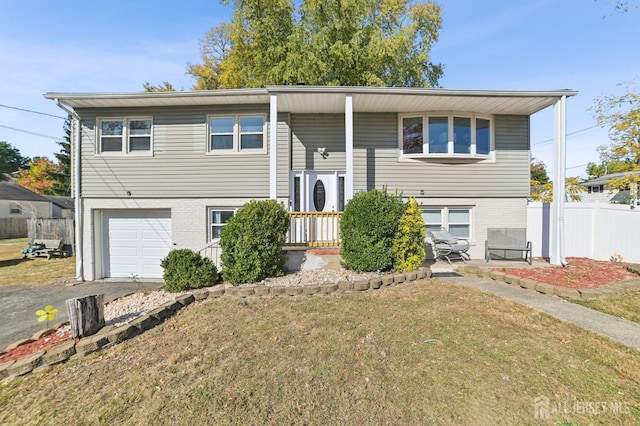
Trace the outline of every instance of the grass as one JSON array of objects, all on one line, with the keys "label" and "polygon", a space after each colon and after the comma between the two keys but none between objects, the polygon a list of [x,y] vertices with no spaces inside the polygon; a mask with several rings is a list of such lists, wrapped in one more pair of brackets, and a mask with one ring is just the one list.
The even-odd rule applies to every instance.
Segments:
[{"label": "grass", "polygon": [[615,316],[626,319],[640,324],[640,290],[633,293],[620,298],[608,300],[595,300],[569,299],[571,302]]},{"label": "grass", "polygon": [[31,258],[23,259],[21,251],[28,246],[28,242],[26,238],[21,238],[17,239],[10,239],[0,240],[0,285],[14,284],[38,286],[50,284],[65,279],[74,277],[75,273],[75,258],[54,259],[48,260],[45,258]]},{"label": "grass", "polygon": [[[425,280],[371,292],[323,297],[250,299],[247,306],[240,306],[238,299],[224,298],[199,301],[159,326],[138,337],[81,360],[74,361],[0,385],[0,424],[163,424],[180,425],[203,424],[294,424],[323,425],[352,424],[584,424],[603,423],[627,425],[640,423],[640,353],[574,326],[489,294],[434,280]],[[568,407],[567,412],[551,412],[550,421],[534,419],[534,399],[540,395],[550,398],[553,407]],[[575,403],[603,402],[623,407],[621,411],[591,414],[572,409]]]}]

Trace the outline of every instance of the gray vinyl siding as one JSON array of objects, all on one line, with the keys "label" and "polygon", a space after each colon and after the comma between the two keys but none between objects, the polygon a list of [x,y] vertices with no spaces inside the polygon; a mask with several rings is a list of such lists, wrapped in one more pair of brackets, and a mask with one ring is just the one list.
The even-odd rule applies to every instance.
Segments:
[{"label": "gray vinyl siding", "polygon": [[277,196],[280,198],[285,198],[289,197],[290,171],[290,153],[289,149],[290,143],[290,126],[289,128],[290,117],[289,113],[278,113],[278,129],[277,170]]},{"label": "gray vinyl siding", "polygon": [[401,192],[404,196],[429,197],[527,197],[529,193],[529,118],[525,116],[494,116],[496,161],[458,162],[445,163],[433,160],[399,160],[398,139],[398,114],[355,114],[354,119],[354,191],[365,191],[372,188],[382,188],[386,186],[388,190]]},{"label": "gray vinyl siding", "polygon": [[[266,151],[254,154],[240,153],[217,155],[207,154],[208,135],[207,130],[207,115],[212,114],[239,114],[254,113],[265,114],[268,122],[268,105],[232,105],[223,107],[182,108],[178,109],[158,108],[142,111],[138,109],[126,110],[78,110],[82,118],[82,155],[81,162],[82,184],[81,192],[84,197],[127,197],[128,190],[133,198],[218,197],[269,198],[269,182],[268,125],[266,131]],[[107,117],[136,117],[153,116],[153,155],[121,155],[117,156],[99,155],[95,124],[97,119]],[[286,121],[278,127],[286,126]]]},{"label": "gray vinyl siding", "polygon": [[[292,136],[291,145],[292,170],[339,171],[344,171],[346,167],[345,144],[345,121],[344,114],[291,114],[291,121]],[[328,154],[327,158],[323,158],[317,151],[321,147],[325,148]]]}]

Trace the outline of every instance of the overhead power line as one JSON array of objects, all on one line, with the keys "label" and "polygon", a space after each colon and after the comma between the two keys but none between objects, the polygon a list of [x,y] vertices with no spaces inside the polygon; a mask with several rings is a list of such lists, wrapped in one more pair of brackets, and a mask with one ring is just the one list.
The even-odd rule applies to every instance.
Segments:
[{"label": "overhead power line", "polygon": [[52,114],[36,111],[17,107],[1,104],[0,103],[0,107],[17,110],[20,111],[47,116],[48,116],[65,120],[68,118]]},{"label": "overhead power line", "polygon": [[12,127],[0,124],[0,127],[12,130],[37,136],[50,139],[57,141],[61,141],[63,139],[60,137],[56,137],[39,133],[34,132],[22,129]]},{"label": "overhead power line", "polygon": [[[567,137],[575,135],[579,133],[594,129],[598,127],[602,127],[608,123],[602,123],[604,124],[599,124],[591,126],[586,128],[580,129],[570,133],[567,133],[565,136]],[[532,144],[532,146],[538,146],[546,144],[553,142],[553,138],[551,138]]]}]

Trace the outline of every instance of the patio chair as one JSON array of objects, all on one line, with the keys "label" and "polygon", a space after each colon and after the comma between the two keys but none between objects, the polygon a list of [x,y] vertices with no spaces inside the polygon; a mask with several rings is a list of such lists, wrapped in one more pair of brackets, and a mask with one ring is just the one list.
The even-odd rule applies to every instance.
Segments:
[{"label": "patio chair", "polygon": [[466,260],[470,260],[468,253],[470,247],[469,240],[457,238],[451,235],[445,228],[437,231],[429,231],[429,235],[431,239],[436,259],[440,258],[446,260],[450,265],[452,260],[461,260],[466,263]]}]

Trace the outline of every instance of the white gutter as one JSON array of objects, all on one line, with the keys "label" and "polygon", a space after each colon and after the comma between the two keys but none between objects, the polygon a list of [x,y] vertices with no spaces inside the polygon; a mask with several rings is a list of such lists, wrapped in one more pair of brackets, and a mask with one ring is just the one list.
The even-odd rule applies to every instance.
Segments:
[{"label": "white gutter", "polygon": [[[76,279],[84,282],[83,265],[83,259],[82,221],[82,207],[79,175],[80,171],[80,118],[76,112],[69,109],[60,103],[58,98],[53,99],[57,106],[69,114],[72,118],[72,132],[71,151],[74,162],[74,166],[72,169],[72,183],[74,191],[75,217],[75,235],[76,245],[75,249],[76,261]],[[73,171],[75,169],[75,180]]]}]

